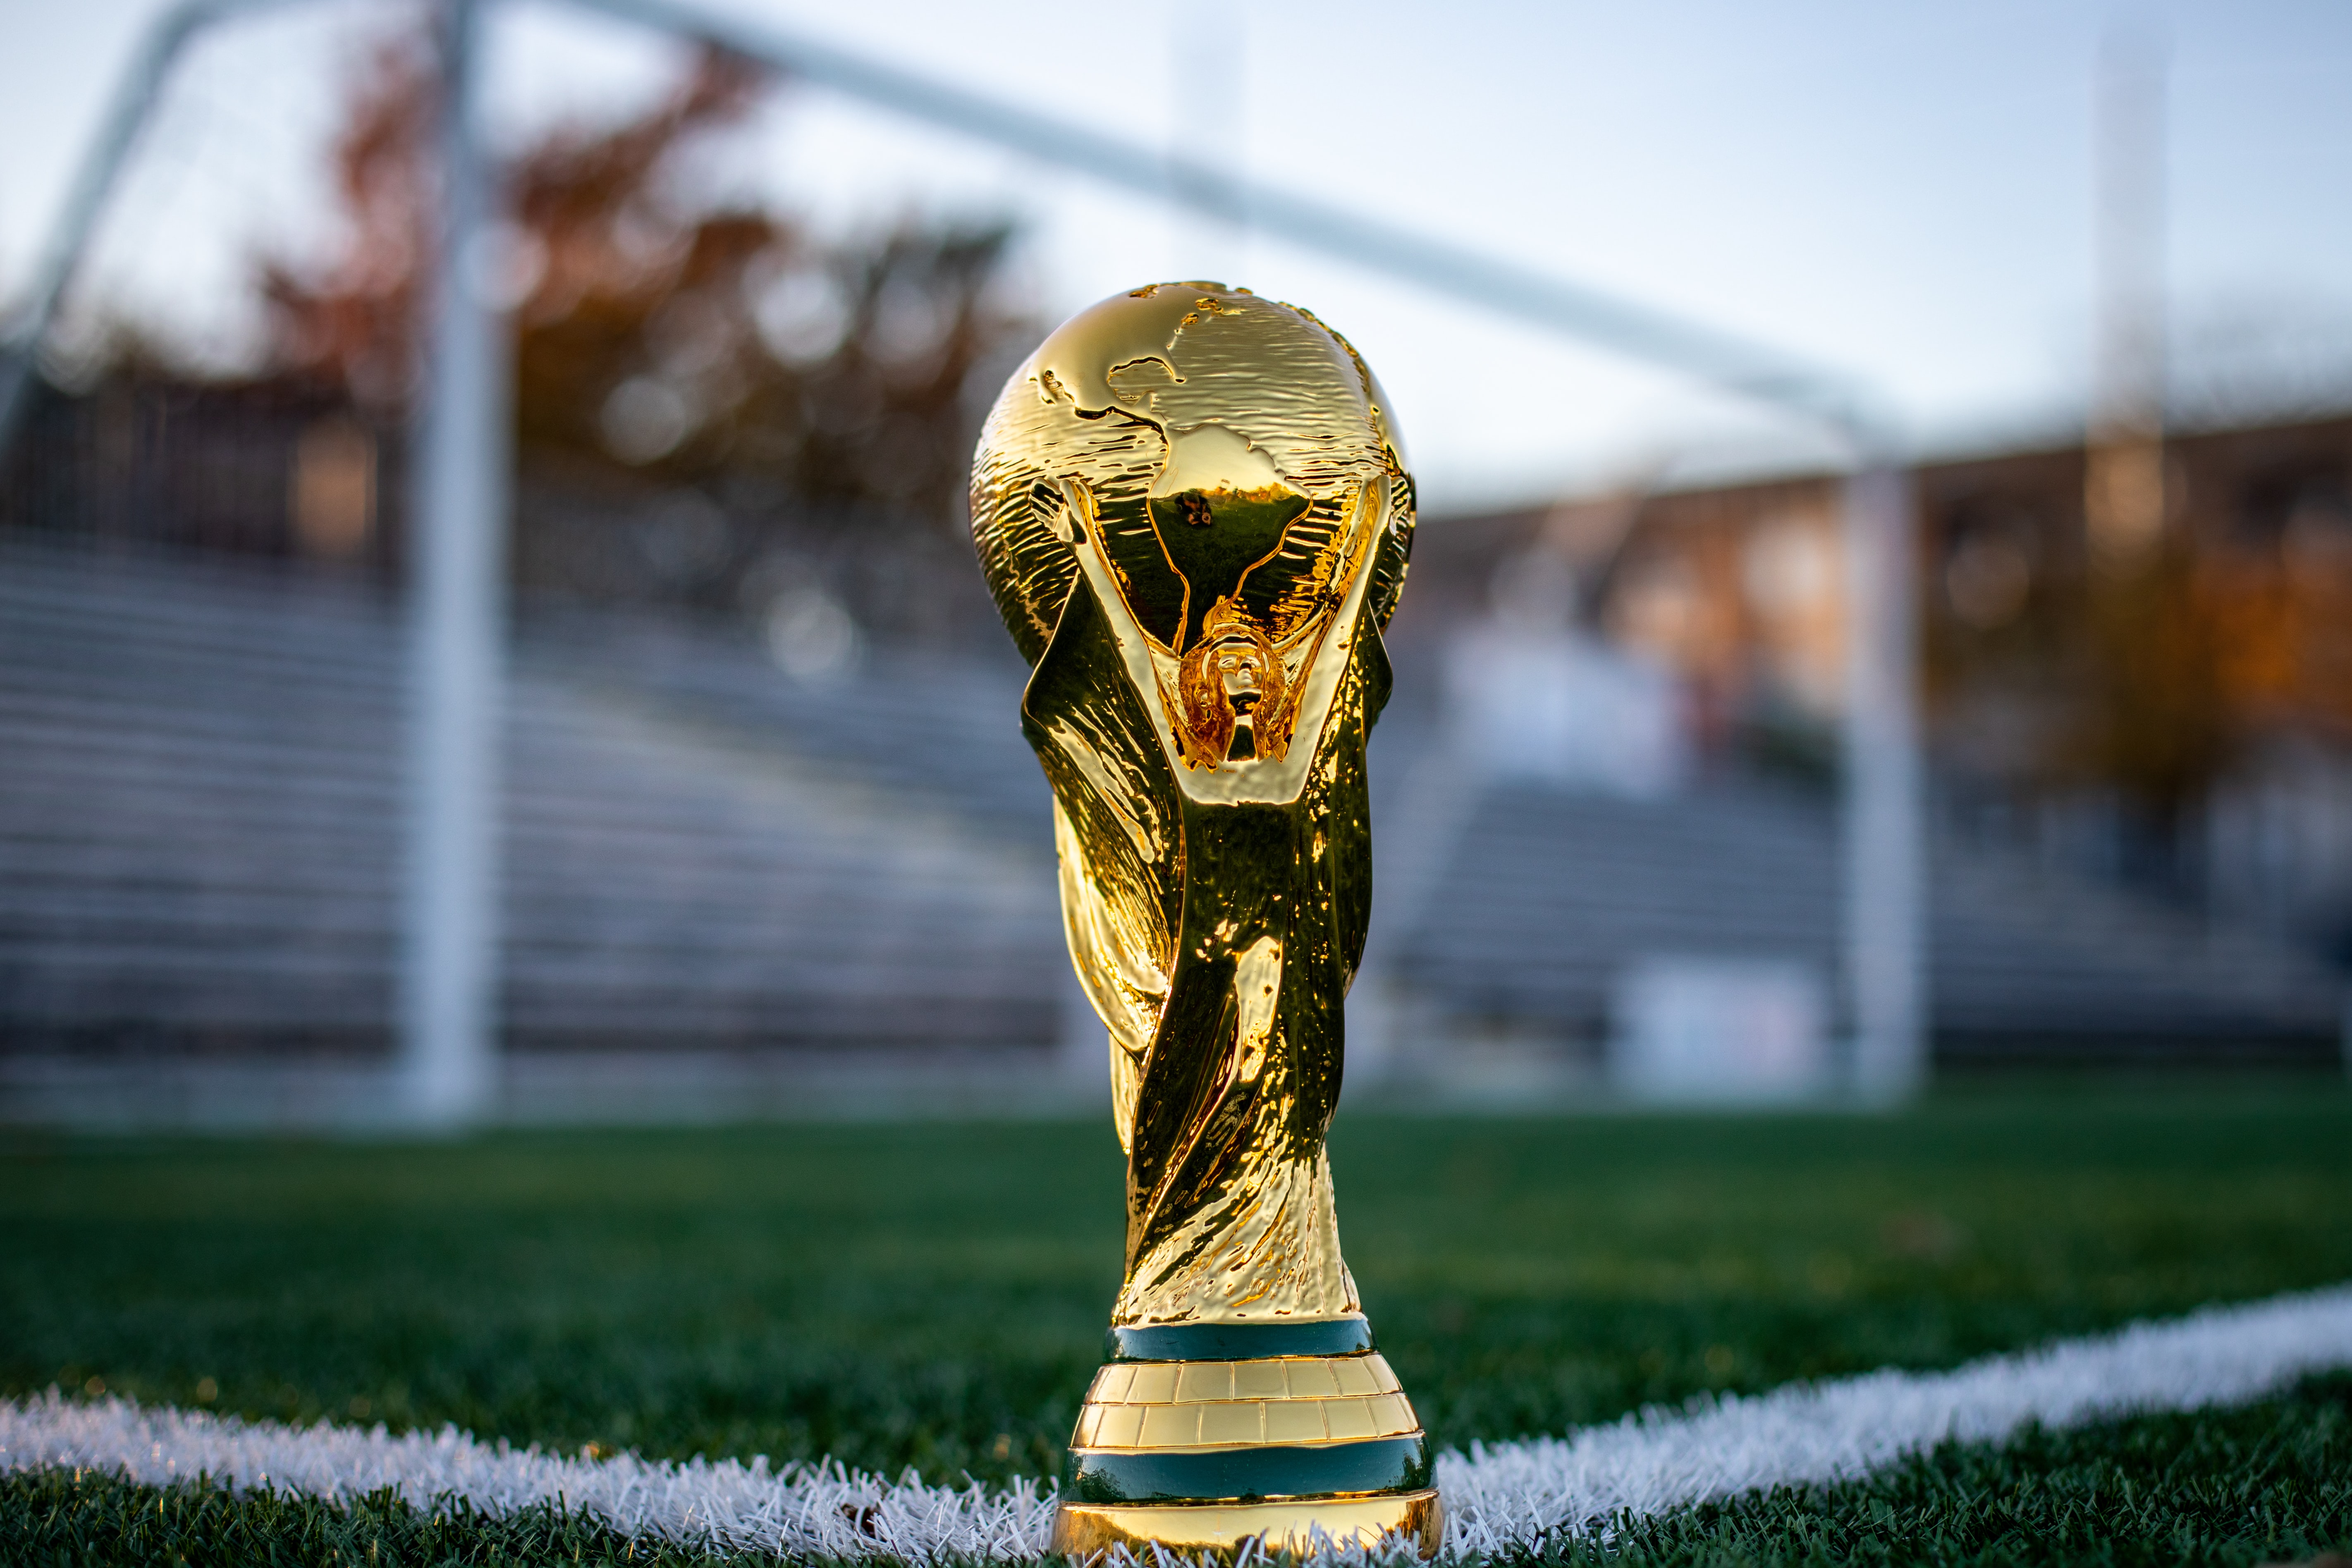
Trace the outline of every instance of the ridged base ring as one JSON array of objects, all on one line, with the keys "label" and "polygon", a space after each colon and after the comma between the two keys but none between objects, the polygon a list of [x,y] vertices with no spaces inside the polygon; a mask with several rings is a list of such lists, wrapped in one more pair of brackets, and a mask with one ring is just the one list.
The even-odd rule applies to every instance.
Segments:
[{"label": "ridged base ring", "polygon": [[1152,1544],[1172,1552],[1233,1555],[1254,1542],[1265,1554],[1303,1553],[1318,1543],[1370,1547],[1387,1538],[1401,1537],[1423,1559],[1434,1557],[1443,1537],[1443,1516],[1437,1491],[1433,1489],[1395,1495],[1318,1500],[1170,1504],[1107,1504],[1064,1501],[1057,1511],[1051,1551],[1077,1560],[1096,1559],[1115,1547],[1135,1552]]}]

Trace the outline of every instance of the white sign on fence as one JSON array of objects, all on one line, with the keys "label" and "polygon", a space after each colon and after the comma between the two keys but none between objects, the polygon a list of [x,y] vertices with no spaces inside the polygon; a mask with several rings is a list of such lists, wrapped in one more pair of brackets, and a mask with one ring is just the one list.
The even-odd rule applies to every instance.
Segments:
[{"label": "white sign on fence", "polygon": [[1657,1103],[1782,1103],[1819,1098],[1832,1086],[1825,986],[1813,967],[1801,962],[1658,954],[1637,960],[1620,973],[1614,990],[1611,1067],[1613,1084],[1631,1099]]}]

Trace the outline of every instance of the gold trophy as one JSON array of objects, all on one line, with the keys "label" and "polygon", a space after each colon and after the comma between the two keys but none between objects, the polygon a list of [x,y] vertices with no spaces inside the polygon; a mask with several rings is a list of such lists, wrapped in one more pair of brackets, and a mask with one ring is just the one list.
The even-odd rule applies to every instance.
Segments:
[{"label": "gold trophy", "polygon": [[1339,1244],[1325,1139],[1341,1086],[1343,1001],[1364,942],[1370,892],[1365,741],[1391,684],[1381,633],[1400,595],[1413,528],[1413,491],[1384,393],[1349,343],[1305,311],[1209,282],[1146,286],[1089,308],[1055,331],[1008,383],[986,423],[972,469],[972,522],[978,553],[1006,624],[1033,672],[1023,700],[1023,727],[1053,785],[1063,911],[1075,968],[1108,1029],[1116,1126],[1128,1156],[1126,1266],[1107,1349],[1073,1436],[1053,1546],[1081,1558],[1149,1543],[1192,1552],[1402,1542],[1432,1555],[1443,1529],[1426,1435],[1373,1341]]}]

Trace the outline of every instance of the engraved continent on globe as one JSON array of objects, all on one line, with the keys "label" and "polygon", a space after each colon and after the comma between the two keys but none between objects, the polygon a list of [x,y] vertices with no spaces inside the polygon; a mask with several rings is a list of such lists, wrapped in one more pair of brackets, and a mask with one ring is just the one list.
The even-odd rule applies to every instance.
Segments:
[{"label": "engraved continent on globe", "polygon": [[1410,481],[1383,392],[1348,343],[1305,311],[1213,284],[1159,284],[1104,301],[1066,322],[1012,377],[985,425],[972,479],[972,526],[983,569],[1020,651],[1033,665],[1042,654],[1080,570],[1063,510],[1070,480],[1085,486],[1105,522],[1105,547],[1126,598],[1160,651],[1173,657],[1198,646],[1212,611],[1228,596],[1252,628],[1276,641],[1294,636],[1333,588],[1347,510],[1368,484],[1388,481],[1390,511],[1369,595],[1374,624],[1385,626],[1402,580],[1413,517]]}]

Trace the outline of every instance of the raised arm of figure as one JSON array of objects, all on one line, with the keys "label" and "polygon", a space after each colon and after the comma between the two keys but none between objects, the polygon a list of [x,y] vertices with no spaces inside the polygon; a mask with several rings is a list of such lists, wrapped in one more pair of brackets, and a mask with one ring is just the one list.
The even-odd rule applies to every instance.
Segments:
[{"label": "raised arm of figure", "polygon": [[1179,786],[1188,797],[1206,803],[1287,805],[1297,798],[1305,785],[1318,738],[1329,715],[1364,610],[1371,555],[1387,515],[1388,484],[1380,479],[1358,487],[1349,503],[1341,570],[1335,575],[1342,589],[1336,609],[1312,618],[1278,648],[1286,660],[1294,649],[1305,649],[1289,685],[1289,730],[1307,743],[1289,746],[1281,757],[1234,759],[1206,768],[1187,761],[1176,736],[1174,695],[1177,662],[1149,637],[1121,591],[1105,546],[1092,490],[1075,477],[1063,482],[1065,538],[1072,545],[1083,579],[1110,624],[1126,671],[1138,692],[1158,700],[1160,721],[1154,727]]}]

